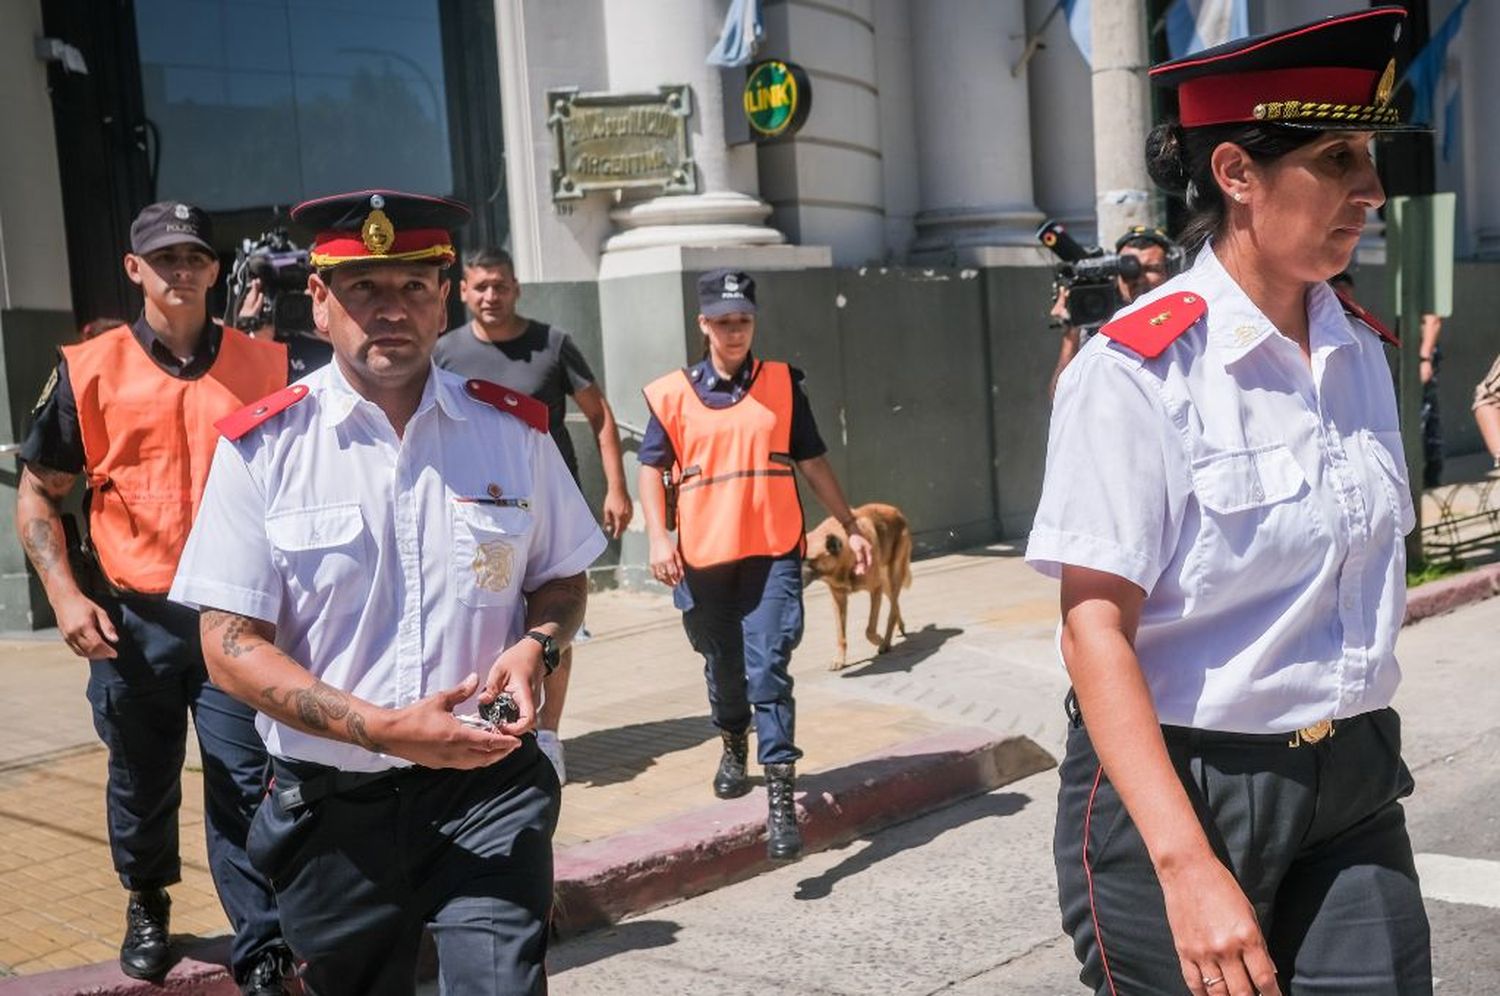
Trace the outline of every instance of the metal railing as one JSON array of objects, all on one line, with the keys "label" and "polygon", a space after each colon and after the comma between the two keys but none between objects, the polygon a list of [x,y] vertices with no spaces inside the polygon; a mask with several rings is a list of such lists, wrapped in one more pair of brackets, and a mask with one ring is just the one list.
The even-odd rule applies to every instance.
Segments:
[{"label": "metal railing", "polygon": [[1454,483],[1427,490],[1423,499],[1436,509],[1435,520],[1422,527],[1423,550],[1430,559],[1456,560],[1478,551],[1500,548],[1500,478],[1486,477],[1476,481]]}]

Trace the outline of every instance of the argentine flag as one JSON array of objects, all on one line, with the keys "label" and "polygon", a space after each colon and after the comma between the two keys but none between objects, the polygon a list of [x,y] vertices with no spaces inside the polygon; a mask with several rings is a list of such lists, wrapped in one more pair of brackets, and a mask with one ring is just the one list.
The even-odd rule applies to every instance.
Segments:
[{"label": "argentine flag", "polygon": [[1170,57],[1174,59],[1244,37],[1249,34],[1246,0],[1174,0],[1164,17]]}]

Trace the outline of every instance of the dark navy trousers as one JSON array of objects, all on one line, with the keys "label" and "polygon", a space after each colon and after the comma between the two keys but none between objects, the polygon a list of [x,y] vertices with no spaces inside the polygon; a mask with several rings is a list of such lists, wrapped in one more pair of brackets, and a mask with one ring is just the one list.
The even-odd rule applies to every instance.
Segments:
[{"label": "dark navy trousers", "polygon": [[[1400,799],[1412,791],[1412,779],[1400,756],[1400,721],[1393,709],[1381,709],[1337,724],[1331,738],[1290,748],[1287,736],[1244,736],[1164,726],[1167,749],[1216,854],[1233,873],[1255,910],[1286,996],[1431,996],[1433,990],[1429,930]],[[1063,763],[1054,849],[1064,930],[1072,937],[1084,984],[1099,996],[1188,996],[1160,885],[1144,842],[1095,754],[1084,724],[1071,729]]]},{"label": "dark navy trousers", "polygon": [[438,951],[440,993],[470,996],[541,996],[548,991],[544,966],[553,893],[552,838],[559,812],[561,789],[553,768],[529,734],[519,748],[495,764],[475,770],[403,768],[375,778],[348,776],[314,763],[275,758],[275,788],[255,817],[248,847],[253,860],[275,885],[288,944],[306,964],[303,981],[313,996],[409,996],[413,993],[423,926],[430,928]]},{"label": "dark navy trousers", "polygon": [[721,731],[740,732],[755,724],[758,761],[762,764],[794,763],[803,753],[795,746],[795,707],[789,662],[803,632],[801,556],[797,551],[780,557],[752,557],[706,568],[686,568],[683,582],[674,590],[674,602],[683,612],[684,627],[693,648],[703,656],[712,720]]},{"label": "dark navy trousers", "polygon": [[96,731],[108,749],[107,820],[113,861],[124,887],[134,890],[166,887],[180,880],[179,813],[188,716],[193,715],[203,762],[205,827],[209,867],[222,904],[234,930],[230,962],[240,979],[263,951],[281,941],[277,910],[268,881],[252,868],[244,851],[250,822],[265,792],[267,753],[254,725],[254,711],[209,682],[201,650],[198,612],[164,599],[145,596],[104,597],[97,599],[109,614],[119,635],[118,658],[91,661],[87,692]]}]

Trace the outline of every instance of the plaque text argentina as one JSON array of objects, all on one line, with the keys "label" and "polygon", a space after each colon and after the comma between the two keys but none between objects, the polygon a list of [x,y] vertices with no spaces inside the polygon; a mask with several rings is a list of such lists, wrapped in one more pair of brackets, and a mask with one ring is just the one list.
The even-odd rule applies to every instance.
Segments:
[{"label": "plaque text argentina", "polygon": [[688,123],[692,110],[691,90],[685,85],[661,86],[655,94],[579,93],[575,88],[548,91],[549,121],[555,140],[555,163],[552,173],[552,198],[557,201],[581,198],[587,191],[645,187],[667,193],[693,193],[697,191],[697,171],[688,151]]}]

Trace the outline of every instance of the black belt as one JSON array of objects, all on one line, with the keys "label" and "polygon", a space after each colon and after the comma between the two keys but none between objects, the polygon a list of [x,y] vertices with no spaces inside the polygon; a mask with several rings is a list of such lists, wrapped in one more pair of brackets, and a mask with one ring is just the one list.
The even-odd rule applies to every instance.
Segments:
[{"label": "black belt", "polygon": [[280,758],[273,758],[274,779],[272,789],[279,805],[288,812],[294,812],[322,799],[394,780],[399,773],[414,770],[409,768],[393,768],[372,772],[351,772],[305,762],[290,763]]},{"label": "black belt", "polygon": [[[1331,738],[1339,731],[1367,719],[1375,713],[1364,713],[1347,719],[1323,720],[1297,730],[1284,733],[1259,734],[1209,730],[1165,724],[1161,727],[1164,739],[1170,743],[1185,743],[1193,745],[1232,744],[1295,747],[1316,744]],[[1083,725],[1083,719],[1074,690],[1070,688],[1064,700],[1064,707],[1071,724],[1076,727]]]}]

